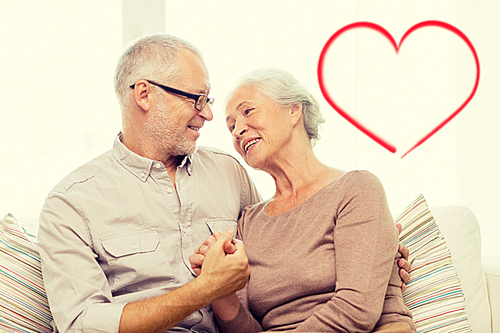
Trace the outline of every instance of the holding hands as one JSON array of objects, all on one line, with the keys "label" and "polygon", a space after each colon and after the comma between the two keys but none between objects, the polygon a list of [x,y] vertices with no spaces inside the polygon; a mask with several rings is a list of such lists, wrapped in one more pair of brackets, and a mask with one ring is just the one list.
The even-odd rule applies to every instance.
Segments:
[{"label": "holding hands", "polygon": [[248,261],[243,243],[233,238],[235,233],[234,229],[230,228],[223,233],[218,231],[206,239],[200,247],[189,258],[193,271],[198,275],[198,279],[205,281],[208,288],[212,289],[216,298],[225,297],[244,287],[247,283],[250,272]]}]

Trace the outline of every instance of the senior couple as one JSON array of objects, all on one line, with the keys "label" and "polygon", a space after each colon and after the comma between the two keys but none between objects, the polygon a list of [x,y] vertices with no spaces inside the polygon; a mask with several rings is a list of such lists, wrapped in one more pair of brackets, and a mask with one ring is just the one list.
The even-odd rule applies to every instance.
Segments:
[{"label": "senior couple", "polygon": [[315,98],[288,73],[277,69],[257,70],[243,77],[229,97],[225,112],[226,122],[236,150],[250,167],[268,172],[275,181],[276,193],[263,202],[245,170],[234,158],[222,151],[196,146],[200,129],[213,118],[208,72],[200,52],[191,44],[173,36],[159,34],[144,37],[132,43],[121,56],[115,72],[115,89],[122,112],[122,131],[117,135],[112,149],[72,172],[49,193],[41,214],[38,238],[45,286],[56,330],[60,332],[238,332],[286,331],[301,332],[415,332],[411,314],[403,302],[401,291],[408,279],[407,249],[398,244],[398,232],[394,225],[380,180],[367,171],[344,171],[324,165],[315,157],[312,147],[318,136],[318,125],[324,121]]}]

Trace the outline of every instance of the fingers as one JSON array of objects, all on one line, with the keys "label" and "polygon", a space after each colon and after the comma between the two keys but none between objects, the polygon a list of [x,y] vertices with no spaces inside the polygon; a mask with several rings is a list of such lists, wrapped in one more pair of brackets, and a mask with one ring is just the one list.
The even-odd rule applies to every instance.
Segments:
[{"label": "fingers", "polygon": [[234,229],[230,228],[226,232],[222,233],[223,232],[218,231],[213,234],[214,239],[216,239],[216,242],[210,247],[210,251],[207,251],[206,255],[209,256],[212,252],[216,255],[220,254],[224,255],[226,254],[225,249],[231,250],[232,249],[232,245],[231,244],[233,239],[234,233]]},{"label": "fingers", "polygon": [[192,270],[193,270],[196,275],[199,275],[201,272],[201,270],[205,256],[200,254],[192,254],[189,258]]},{"label": "fingers", "polygon": [[398,223],[395,225],[398,230],[398,235],[400,235],[402,230],[402,225],[399,223]]},{"label": "fingers", "polygon": [[[235,234],[235,232],[234,228],[228,228],[224,233],[224,234],[229,233],[231,236],[231,238],[234,238]],[[223,233],[219,231],[215,231],[217,232],[214,232],[213,236],[217,241],[219,238]]]},{"label": "fingers", "polygon": [[231,241],[226,241],[224,244],[223,248],[225,253],[228,254],[234,254],[234,253],[236,250],[236,248],[234,244],[232,244],[236,241],[234,239]]},{"label": "fingers", "polygon": [[409,282],[410,278],[410,274],[409,273],[411,269],[411,264],[407,261],[404,259],[399,259],[398,261],[398,265],[400,268],[400,276],[405,283]]},{"label": "fingers", "polygon": [[[405,246],[403,244],[399,244],[398,251],[401,255],[406,261],[409,259],[409,249]],[[408,272],[410,268],[409,262],[408,265]]]},{"label": "fingers", "polygon": [[410,271],[411,267],[410,263],[406,260],[402,258],[398,260],[398,266],[402,268],[399,270],[399,274],[402,281],[401,288],[403,293],[406,289],[406,285],[409,281],[410,279],[410,275],[408,272]]},{"label": "fingers", "polygon": [[233,228],[229,228],[223,233],[217,230],[213,235],[214,239],[217,240],[222,239],[222,237],[226,237],[230,236],[230,239],[225,241],[223,245],[223,249],[226,254],[232,254],[234,253],[236,249],[234,245],[235,240],[234,237],[235,232]]},{"label": "fingers", "polygon": [[203,263],[205,256],[200,254],[192,254],[189,258],[191,265],[192,268],[197,267],[201,267]]},{"label": "fingers", "polygon": [[204,245],[210,248],[210,247],[214,245],[216,241],[215,237],[211,236],[210,236],[203,242],[203,246]]},{"label": "fingers", "polygon": [[209,251],[210,247],[207,246],[202,244],[200,247],[195,250],[195,254],[199,254],[205,256],[206,256],[207,252]]}]

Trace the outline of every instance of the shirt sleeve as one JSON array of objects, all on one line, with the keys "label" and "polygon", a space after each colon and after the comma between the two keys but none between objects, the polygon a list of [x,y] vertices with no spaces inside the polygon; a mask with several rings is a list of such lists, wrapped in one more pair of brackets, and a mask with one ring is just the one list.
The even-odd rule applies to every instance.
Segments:
[{"label": "shirt sleeve", "polygon": [[397,250],[397,231],[394,225],[388,206],[385,193],[381,183],[375,176],[367,172],[361,172],[361,176],[355,179],[346,181],[339,198],[340,202],[338,211],[334,221],[335,225],[334,235],[335,257],[330,259],[335,260],[337,280],[335,294],[327,303],[297,327],[295,331],[314,332],[318,331],[341,332],[371,332],[381,315],[390,277],[393,272]]},{"label": "shirt sleeve", "polygon": [[114,303],[112,294],[106,277],[97,260],[97,256],[92,247],[92,241],[84,221],[76,204],[71,202],[70,198],[63,193],[53,192],[47,198],[40,217],[40,226],[38,234],[38,249],[40,253],[44,283],[51,311],[57,328],[59,332],[118,332],[121,315],[125,304]]},{"label": "shirt sleeve", "polygon": [[255,204],[261,201],[262,201],[262,199],[254,183],[243,166],[241,166],[242,171],[245,182],[245,189],[242,194],[242,202],[241,211],[244,207]]}]

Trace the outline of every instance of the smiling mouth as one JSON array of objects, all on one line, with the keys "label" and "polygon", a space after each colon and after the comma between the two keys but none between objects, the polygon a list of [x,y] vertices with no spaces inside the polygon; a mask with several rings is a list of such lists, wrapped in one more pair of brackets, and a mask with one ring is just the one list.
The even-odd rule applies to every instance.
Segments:
[{"label": "smiling mouth", "polygon": [[192,126],[188,126],[189,129],[190,127],[190,129],[195,131],[199,131],[200,127]]},{"label": "smiling mouth", "polygon": [[244,148],[245,152],[249,152],[247,151],[255,144],[260,141],[260,138],[256,138],[256,139],[250,141],[246,144]]}]

